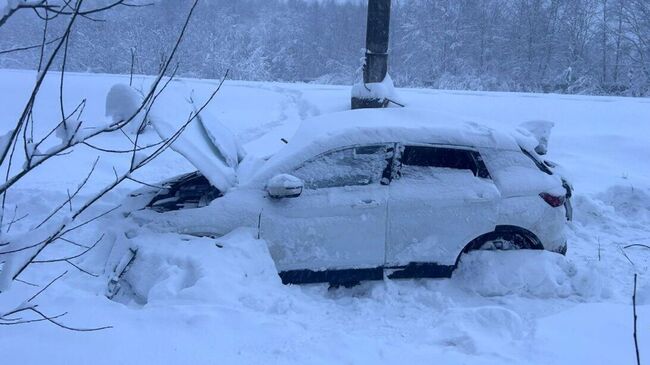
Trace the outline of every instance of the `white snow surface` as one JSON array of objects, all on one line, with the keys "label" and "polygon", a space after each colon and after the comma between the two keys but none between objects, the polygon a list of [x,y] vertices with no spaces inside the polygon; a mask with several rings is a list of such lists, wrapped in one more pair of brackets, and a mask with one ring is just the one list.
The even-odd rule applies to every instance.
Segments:
[{"label": "white snow surface", "polygon": [[[41,364],[140,364],[144,363],[243,364],[419,363],[470,364],[634,364],[631,297],[633,274],[638,273],[637,302],[639,345],[642,358],[650,356],[650,250],[641,246],[622,248],[633,243],[650,245],[650,100],[629,98],[403,89],[399,93],[409,108],[433,110],[499,128],[515,128],[524,121],[543,120],[555,122],[546,157],[563,165],[574,185],[574,221],[568,226],[569,250],[566,257],[548,252],[476,252],[465,256],[451,279],[369,282],[355,288],[328,290],[326,285],[282,286],[265,242],[257,239],[255,230],[238,229],[219,239],[198,238],[176,233],[158,233],[139,226],[117,211],[70,234],[70,240],[89,245],[105,233],[98,246],[74,263],[99,276],[89,277],[63,262],[34,265],[20,277],[27,282],[43,285],[68,269],[68,273],[34,301],[42,311],[53,316],[68,311],[59,321],[80,328],[110,325],[114,328],[96,332],[70,332],[44,322],[0,327],[0,352],[4,363]],[[291,139],[303,118],[347,110],[351,87],[228,81],[207,110],[242,141],[253,162],[284,148],[281,138]],[[14,224],[11,232],[25,232],[35,225],[83,179],[99,152],[79,145],[72,154],[45,163],[8,194],[7,211],[30,215]],[[129,76],[68,74],[66,81],[66,109],[72,110],[82,97],[88,99],[85,116],[87,130],[105,124],[105,95],[115,83],[124,83]],[[13,120],[28,97],[34,72],[0,70],[0,107],[4,120]],[[195,169],[183,156],[169,150],[133,177],[151,183]],[[113,165],[121,171],[131,156],[102,154],[97,170],[81,193],[84,198],[114,179]],[[35,120],[54,123],[58,114],[58,75],[52,74],[45,82],[35,110]],[[122,291],[110,301],[105,295],[113,271],[129,248],[137,250],[136,260],[121,281]],[[41,289],[16,281],[9,291],[0,294],[0,312],[14,308]],[[87,218],[114,206],[139,185],[129,181],[101,200]],[[218,83],[210,80],[183,80],[183,96],[189,87],[195,100],[205,99]],[[109,148],[129,148],[129,142],[120,132],[91,140],[94,144]],[[84,249],[62,241],[44,252],[44,259],[76,254]],[[187,101],[170,100],[165,118],[188,111]],[[161,139],[150,129],[141,136],[143,143],[155,143]],[[136,76],[135,85],[144,91],[152,79]],[[0,136],[9,131],[11,123],[0,124]],[[35,133],[44,133],[53,126],[40,124]]]}]

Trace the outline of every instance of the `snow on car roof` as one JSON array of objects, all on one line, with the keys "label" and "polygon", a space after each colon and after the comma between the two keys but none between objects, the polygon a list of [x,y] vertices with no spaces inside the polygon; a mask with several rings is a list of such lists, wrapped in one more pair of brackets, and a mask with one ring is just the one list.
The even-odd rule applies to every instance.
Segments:
[{"label": "snow on car roof", "polygon": [[391,142],[444,144],[488,148],[519,150],[519,146],[512,135],[453,115],[429,110],[404,107],[400,108],[351,110],[318,116],[304,121],[286,146],[270,159],[257,176],[268,180],[270,174],[289,171],[305,160],[331,150],[348,146],[374,143]]}]

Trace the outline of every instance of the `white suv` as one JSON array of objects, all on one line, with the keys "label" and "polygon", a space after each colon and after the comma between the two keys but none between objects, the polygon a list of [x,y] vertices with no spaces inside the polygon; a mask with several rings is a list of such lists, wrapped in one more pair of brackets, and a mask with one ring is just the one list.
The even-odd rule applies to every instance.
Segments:
[{"label": "white suv", "polygon": [[144,190],[134,194],[148,202],[148,208],[132,214],[139,223],[158,229],[200,235],[220,236],[239,226],[255,227],[266,241],[284,283],[328,282],[333,285],[346,285],[372,279],[420,277],[449,277],[464,252],[480,249],[545,249],[564,254],[566,250],[565,229],[570,188],[534,150],[536,141],[519,133],[502,133],[480,125],[425,111],[396,109],[347,111],[314,118],[305,122],[285,147],[266,161],[243,161],[234,171],[240,171],[238,183],[218,186],[198,172],[167,183],[162,191]]}]

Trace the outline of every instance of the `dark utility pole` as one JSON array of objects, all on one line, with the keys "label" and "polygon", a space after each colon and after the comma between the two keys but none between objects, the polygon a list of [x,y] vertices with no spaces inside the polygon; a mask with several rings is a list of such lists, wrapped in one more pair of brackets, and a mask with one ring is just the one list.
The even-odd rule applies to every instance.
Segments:
[{"label": "dark utility pole", "polygon": [[[389,33],[391,0],[368,0],[367,29],[365,63],[363,69],[363,84],[378,83],[383,81],[387,74]],[[384,97],[372,97],[363,93],[356,95],[353,88],[352,103],[352,109],[365,108],[378,108],[385,107],[389,101]]]}]

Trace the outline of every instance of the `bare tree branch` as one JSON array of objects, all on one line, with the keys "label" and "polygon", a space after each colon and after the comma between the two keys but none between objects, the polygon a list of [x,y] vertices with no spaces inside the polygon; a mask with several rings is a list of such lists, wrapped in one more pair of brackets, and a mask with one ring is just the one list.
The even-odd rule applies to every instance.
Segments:
[{"label": "bare tree branch", "polygon": [[641,247],[650,249],[650,247],[649,245],[641,244],[630,244],[625,246],[622,248],[628,249],[626,248],[635,247]]},{"label": "bare tree branch", "polygon": [[36,44],[34,45],[17,47],[9,49],[4,50],[0,50],[0,55],[12,53],[17,52],[25,51],[38,48],[42,48],[43,44],[48,45],[56,42],[62,39],[60,38],[62,37],[57,37],[55,38],[50,40],[43,43]]},{"label": "bare tree branch", "polygon": [[[30,168],[23,169],[11,177],[7,178],[5,183],[0,186],[0,194],[4,194],[7,190],[36,167],[58,154],[74,146],[103,133],[119,130],[135,119],[140,112],[148,106],[150,101],[154,98],[157,93],[157,88],[168,69],[170,64],[176,53],[186,31],[193,13],[198,3],[198,0],[194,0],[183,26],[172,50],[163,67],[161,72],[156,78],[149,92],[145,97],[142,103],[134,113],[128,119],[115,122],[105,128],[97,130],[78,140],[73,137],[69,142],[54,148],[31,164]],[[45,73],[43,71],[37,81],[37,85],[34,89],[21,118],[17,124],[16,128],[12,131],[10,140],[14,143],[9,143],[4,152],[0,150],[0,164],[1,166],[11,145],[15,145],[15,138],[20,129],[23,125],[25,119],[33,107],[34,101]],[[48,69],[51,65],[52,57],[45,68]],[[64,42],[59,42],[57,50],[60,49]],[[70,24],[66,33],[69,36]],[[84,0],[79,0],[80,3]]]},{"label": "bare tree branch", "polygon": [[27,300],[27,302],[31,302],[33,300],[46,290],[59,279],[68,273],[67,269],[66,271],[61,274],[52,280],[45,286],[31,297]]},{"label": "bare tree branch", "polygon": [[[23,307],[4,314],[0,317],[7,321],[6,317],[19,313],[29,311],[34,313],[38,315],[41,319],[49,322],[61,328],[73,331],[84,332],[89,332],[103,330],[113,328],[112,326],[107,326],[92,328],[78,328],[67,326],[61,323],[54,320],[65,315],[67,313],[60,314],[56,316],[48,316],[38,310],[36,305],[33,306]],[[17,324],[30,323],[35,321],[33,320],[29,321],[20,321],[5,323],[0,322],[0,325],[13,325]]]},{"label": "bare tree branch", "polygon": [[46,0],[39,0],[41,1],[20,3],[13,7],[9,9],[8,13],[1,17],[0,18],[0,27],[2,27],[10,17],[20,10],[25,9],[47,8]]},{"label": "bare tree branch", "polygon": [[57,213],[64,207],[68,204],[72,204],[72,201],[87,183],[90,178],[95,170],[100,157],[98,156],[93,163],[92,167],[87,175],[78,186],[73,193],[68,195],[68,199],[63,202],[58,206],[43,220],[35,228],[37,229],[47,222]]},{"label": "bare tree branch", "polygon": [[[18,120],[10,135],[9,143],[0,151],[0,165],[3,164],[12,145],[15,145],[15,141],[17,136],[24,124],[28,116],[31,112],[37,95],[46,75],[53,63],[56,56],[70,34],[73,25],[76,20],[76,13],[71,16],[65,31],[46,63],[44,69],[39,72],[37,79],[30,96],[21,115]],[[78,0],[77,5],[77,9],[82,5],[83,0]],[[2,193],[7,189],[2,189],[0,193]]]},{"label": "bare tree branch", "polygon": [[637,365],[641,365],[640,358],[638,342],[637,333],[637,324],[636,301],[636,297],[637,279],[637,275],[635,272],[634,277],[634,284],[632,300],[633,308],[633,334],[635,349],[636,359]]},{"label": "bare tree branch", "polygon": [[82,268],[76,264],[69,260],[65,260],[65,262],[72,266],[81,272],[90,276],[95,277],[99,277],[99,275],[98,274],[94,274]]},{"label": "bare tree branch", "polygon": [[63,258],[52,259],[48,260],[33,260],[32,263],[48,263],[61,262],[70,260],[81,257],[97,246],[98,243],[104,238],[105,234],[102,234],[99,239],[95,241],[92,245],[82,252],[76,255],[71,256]]},{"label": "bare tree branch", "polygon": [[17,279],[16,281],[18,281],[30,286],[37,287],[39,286],[35,284],[21,279]]}]

